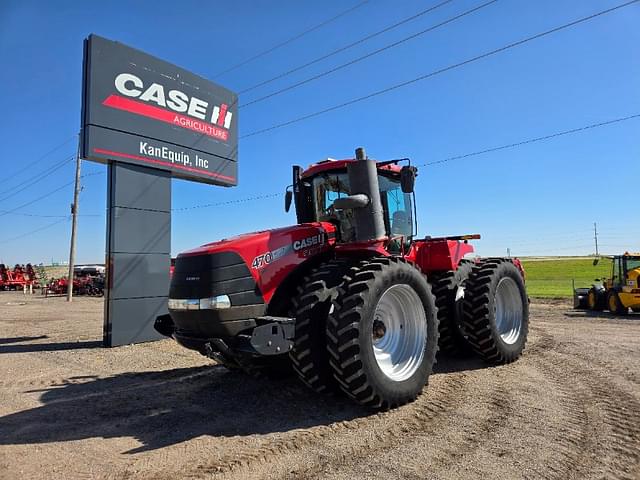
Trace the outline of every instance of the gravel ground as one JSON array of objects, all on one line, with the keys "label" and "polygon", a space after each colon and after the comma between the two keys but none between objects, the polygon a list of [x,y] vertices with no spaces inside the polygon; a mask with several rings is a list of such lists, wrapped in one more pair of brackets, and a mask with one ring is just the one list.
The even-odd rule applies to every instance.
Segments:
[{"label": "gravel ground", "polygon": [[102,478],[106,479],[243,478],[316,478],[339,479],[370,478],[461,479],[640,479],[640,315],[617,317],[572,311],[568,303],[553,301],[532,303],[530,342],[521,360],[507,366],[491,367],[473,359],[441,359],[423,395],[414,403],[386,413],[372,413],[338,397],[313,395],[293,379],[272,381],[236,374],[168,341],[109,349],[101,349],[102,299],[76,298],[70,306],[61,298],[24,297],[21,293],[0,292],[0,479]]}]

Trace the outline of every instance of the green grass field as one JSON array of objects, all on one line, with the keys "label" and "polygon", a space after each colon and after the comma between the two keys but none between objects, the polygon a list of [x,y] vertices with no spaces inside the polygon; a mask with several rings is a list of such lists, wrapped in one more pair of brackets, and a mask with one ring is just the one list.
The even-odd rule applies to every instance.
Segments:
[{"label": "green grass field", "polygon": [[597,266],[592,266],[593,259],[585,258],[557,257],[546,259],[521,259],[525,269],[527,290],[530,297],[555,298],[572,298],[572,279],[575,279],[575,287],[589,287],[595,278],[609,277],[611,273],[611,261],[602,258]]}]

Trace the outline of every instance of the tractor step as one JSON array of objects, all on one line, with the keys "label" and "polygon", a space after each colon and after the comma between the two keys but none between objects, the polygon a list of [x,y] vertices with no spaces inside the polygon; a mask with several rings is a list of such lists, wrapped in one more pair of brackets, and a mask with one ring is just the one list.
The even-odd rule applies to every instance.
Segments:
[{"label": "tractor step", "polygon": [[266,321],[270,322],[254,328],[251,336],[250,343],[254,350],[262,355],[277,355],[289,352],[293,347],[293,341],[295,329],[295,318],[265,316],[257,319],[259,322]]}]

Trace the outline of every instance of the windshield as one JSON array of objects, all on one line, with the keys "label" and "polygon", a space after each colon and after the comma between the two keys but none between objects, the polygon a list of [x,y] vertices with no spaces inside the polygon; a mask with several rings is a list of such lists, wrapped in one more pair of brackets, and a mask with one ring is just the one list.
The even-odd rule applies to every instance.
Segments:
[{"label": "windshield", "polygon": [[631,270],[635,269],[640,268],[640,257],[633,257],[629,258],[629,256],[626,260],[627,268],[627,270]]},{"label": "windshield", "polygon": [[[349,181],[347,173],[333,173],[316,176],[312,181],[315,218],[319,221],[339,222],[342,242],[352,241],[355,237],[355,230],[353,222],[353,211],[348,209],[344,210],[337,210],[333,208],[334,201],[339,198],[350,195]],[[413,226],[412,195],[402,192],[399,179],[395,179],[379,175],[379,184],[385,224],[387,235],[391,237],[398,237],[402,236],[408,239],[413,236]]]},{"label": "windshield", "polygon": [[352,210],[338,210],[334,209],[333,204],[336,199],[349,195],[349,186],[348,175],[345,173],[337,173],[335,174],[325,174],[318,176],[313,179],[313,197],[315,217],[318,221],[325,221],[339,224],[340,238],[344,241],[352,241],[355,237],[355,228],[353,224],[353,214]]}]

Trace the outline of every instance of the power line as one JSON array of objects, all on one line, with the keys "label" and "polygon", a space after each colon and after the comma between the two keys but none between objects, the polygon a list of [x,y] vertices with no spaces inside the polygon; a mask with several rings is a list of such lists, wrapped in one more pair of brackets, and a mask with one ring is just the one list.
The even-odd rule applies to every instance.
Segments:
[{"label": "power line", "polygon": [[69,216],[67,215],[44,215],[32,213],[13,212],[11,211],[0,211],[0,212],[4,212],[5,214],[9,214],[23,216],[31,217],[44,218],[66,218]]},{"label": "power line", "polygon": [[32,235],[41,231],[52,227],[63,222],[68,220],[68,216],[64,218],[56,221],[39,228],[11,238],[0,241],[0,243],[5,243],[13,241]]},{"label": "power line", "polygon": [[[18,210],[30,205],[50,196],[67,187],[75,183],[75,181],[71,181],[62,185],[55,189],[46,193],[39,197],[21,205],[10,210],[0,210],[0,217],[5,215],[14,213]],[[96,172],[98,173],[87,174],[82,176],[81,178],[85,178],[91,176],[103,174],[105,172]]]},{"label": "power line", "polygon": [[[462,18],[497,2],[499,0],[491,0],[473,8],[414,34],[375,50],[369,53],[308,78],[300,81],[276,91],[240,105],[239,108],[241,108],[252,105],[294,89],[352,65],[390,49],[398,46],[416,38]],[[439,6],[449,3],[445,2]]]},{"label": "power line", "polygon": [[74,160],[74,157],[69,157],[56,164],[51,168],[34,176],[29,178],[21,183],[16,185],[1,193],[0,195],[4,195],[10,192],[13,192],[0,199],[0,203],[1,202],[8,199],[15,195],[15,191],[19,190],[21,188],[28,188],[42,180],[47,177],[52,173],[58,170]]},{"label": "power line", "polygon": [[349,8],[334,16],[302,32],[255,55],[216,74],[213,78],[215,79],[221,76],[245,65],[293,42],[312,32],[325,26],[343,16],[365,5],[370,0],[364,0],[354,6]]},{"label": "power line", "polygon": [[[637,114],[584,126],[547,135],[491,148],[451,157],[423,164],[416,166],[429,166],[443,163],[454,160],[461,159],[510,148],[514,148],[528,144],[542,141],[595,128],[614,124],[633,119],[639,118],[640,114]],[[220,202],[206,204],[202,204],[172,209],[172,211],[183,211],[244,203],[251,201],[259,200],[278,197],[284,195],[281,193],[272,193]],[[16,211],[51,195],[65,187],[70,185],[74,182],[69,182],[54,190],[49,192],[38,198],[11,210],[0,210],[0,216],[10,214],[33,217],[50,218],[67,218],[69,215],[46,215],[16,212]],[[94,172],[88,174],[82,175],[82,178],[105,174],[103,172]],[[98,217],[103,216],[98,214],[85,214],[79,216],[88,217]],[[568,236],[572,234],[568,233],[561,236]]]},{"label": "power line", "polygon": [[[640,118],[640,114],[635,114],[629,116],[617,118],[612,120],[596,123],[568,130],[558,132],[547,135],[508,144],[496,147],[472,152],[418,165],[422,167],[445,163],[454,160],[462,159],[510,148],[514,148],[525,145],[596,128],[614,124],[638,118]],[[282,193],[272,193],[231,200],[206,204],[202,204],[172,209],[172,211],[184,211],[243,203],[282,196]],[[15,212],[15,211],[27,205],[26,204],[9,211],[0,210],[0,215],[11,214],[47,218],[67,218],[69,215],[45,215]],[[69,185],[74,182],[70,182],[53,191],[46,193],[46,197]],[[104,172],[94,172],[88,174],[82,175],[82,178],[104,174]],[[85,214],[79,216],[88,217],[98,217],[103,216],[98,214]],[[577,234],[577,230],[575,233],[558,234],[554,236],[561,236],[565,237]],[[45,197],[41,197],[29,203],[33,203]],[[515,238],[510,237],[512,241]]]},{"label": "power line", "polygon": [[0,184],[5,182],[13,178],[18,175],[24,171],[31,169],[34,165],[38,163],[52,153],[56,151],[65,145],[70,141],[76,137],[76,135],[73,135],[60,144],[55,147],[47,152],[24,168],[16,172],[1,180],[0,179]]},{"label": "power line", "polygon": [[450,3],[455,0],[445,0],[445,1],[421,11],[416,14],[406,18],[383,29],[368,35],[362,38],[337,49],[308,62],[293,68],[267,80],[263,81],[239,91],[238,94],[243,94],[282,78],[301,70],[349,49],[396,28],[416,19],[446,4]]},{"label": "power line", "polygon": [[538,39],[566,29],[612,12],[638,2],[639,0],[632,0],[619,5],[573,21],[545,31],[476,56],[404,82],[400,83],[342,103],[308,114],[243,135],[239,138],[246,138],[261,134],[287,126],[334,111],[389,92],[418,82],[472,63]]},{"label": "power line", "polygon": [[[491,148],[454,156],[439,160],[422,164],[417,166],[422,167],[445,163],[454,160],[461,159],[510,148],[515,148],[521,146],[583,131],[600,127],[614,124],[638,118],[640,118],[640,113],[628,116],[614,119],[558,132],[543,136]],[[213,203],[173,209],[173,211],[182,211],[219,206],[242,203],[250,201],[282,196],[282,193],[274,193],[221,202]],[[575,233],[559,234],[555,236],[569,236],[577,234],[577,230]]]},{"label": "power line", "polygon": [[25,207],[37,202],[54,194],[70,185],[74,184],[73,180],[72,182],[65,183],[65,184],[39,197],[21,205],[10,210],[0,210],[0,217],[9,214],[13,213],[18,210]]},{"label": "power line", "polygon": [[172,209],[172,211],[181,211],[197,209],[234,204],[245,203],[245,202],[258,200],[277,197],[284,195],[281,193],[274,193],[272,194],[267,194],[239,199],[232,200],[221,202],[206,204],[196,205],[188,207],[184,207],[175,209]]},{"label": "power line", "polygon": [[607,121],[588,125],[543,136],[517,142],[490,148],[469,153],[450,157],[426,163],[418,166],[430,166],[447,162],[466,158],[516,147],[562,136],[577,133],[583,131],[639,118],[640,114],[636,114],[625,117],[622,117]]},{"label": "power line", "polygon": [[[70,215],[45,215],[26,212],[0,211],[4,213],[13,215],[30,217],[43,218],[68,218]],[[78,217],[100,217],[105,216],[98,214],[79,214]]]}]

